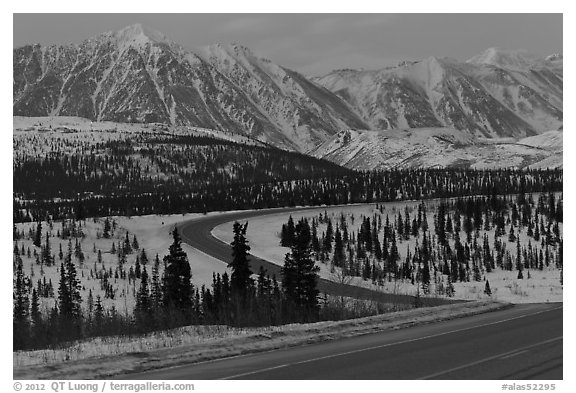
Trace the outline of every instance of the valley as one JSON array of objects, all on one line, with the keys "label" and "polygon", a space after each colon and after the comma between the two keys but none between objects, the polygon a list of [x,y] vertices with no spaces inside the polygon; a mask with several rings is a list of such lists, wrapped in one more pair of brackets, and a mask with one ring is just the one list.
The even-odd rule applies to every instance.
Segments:
[{"label": "valley", "polygon": [[[481,40],[451,57],[444,56],[445,46],[422,47],[429,33],[415,25],[397,44],[367,45],[356,34],[412,17],[396,15],[367,25],[330,27],[335,19],[316,14],[323,23],[288,28],[310,34],[299,46],[289,34],[274,38],[277,26],[241,45],[243,34],[227,34],[222,43],[205,29],[200,34],[183,36],[169,25],[177,40],[140,22],[64,42],[14,44],[12,158],[13,377],[21,379],[348,379],[505,379],[562,378],[564,254],[563,55],[550,45],[539,52],[494,47],[500,40]],[[339,43],[310,49],[307,45],[332,38]],[[419,55],[406,44],[414,33],[418,38]],[[269,48],[282,62],[269,58],[260,48]],[[313,76],[302,69],[325,69]],[[201,19],[182,30],[193,31]],[[225,25],[210,27],[223,34]]]}]

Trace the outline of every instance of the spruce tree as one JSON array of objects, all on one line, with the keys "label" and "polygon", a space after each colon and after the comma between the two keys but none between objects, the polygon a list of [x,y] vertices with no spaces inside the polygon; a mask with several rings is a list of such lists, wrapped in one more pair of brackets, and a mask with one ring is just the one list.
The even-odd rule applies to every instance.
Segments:
[{"label": "spruce tree", "polygon": [[151,298],[153,309],[156,311],[158,311],[162,302],[162,288],[159,276],[159,272],[160,262],[157,254],[152,270],[151,291]]},{"label": "spruce tree", "polygon": [[228,265],[232,271],[230,282],[232,292],[244,301],[248,291],[253,285],[253,280],[250,278],[253,273],[250,268],[248,253],[250,251],[250,247],[246,238],[247,222],[243,225],[236,221],[233,225],[234,238],[230,245],[232,246],[232,260]]},{"label": "spruce tree", "polygon": [[287,299],[293,303],[300,312],[298,314],[306,320],[313,320],[317,318],[318,311],[319,307],[318,302],[318,296],[319,292],[317,288],[319,267],[315,266],[313,259],[311,257],[311,238],[309,225],[306,220],[300,220],[296,226],[295,231],[295,240],[290,253],[286,254],[284,265],[282,269],[282,288]]},{"label": "spruce tree", "polygon": [[35,232],[33,244],[37,247],[41,247],[42,233],[42,226],[41,222],[37,222],[37,227]]},{"label": "spruce tree", "polygon": [[455,292],[455,289],[452,282],[450,275],[448,275],[447,278],[446,295],[449,297],[453,297]]},{"label": "spruce tree", "polygon": [[492,293],[489,282],[487,279],[485,286],[485,288],[484,293],[489,296],[491,296]]},{"label": "spruce tree", "polygon": [[29,302],[28,293],[26,287],[27,280],[23,271],[22,262],[18,261],[16,269],[16,274],[14,282],[13,299],[13,342],[14,350],[25,348],[28,342],[29,336],[30,321],[29,320]]},{"label": "spruce tree", "polygon": [[43,264],[47,266],[51,266],[52,264],[52,253],[49,239],[49,235],[47,231],[46,236],[46,238],[44,247],[42,249],[41,256],[41,260]]},{"label": "spruce tree", "polygon": [[123,247],[118,249],[122,249],[124,254],[131,254],[132,252],[132,246],[129,238],[129,234],[127,231],[124,240]]},{"label": "spruce tree", "polygon": [[334,239],[334,232],[332,222],[330,218],[327,218],[328,222],[325,236],[324,241],[324,248],[327,252],[331,252],[332,250],[332,243]]},{"label": "spruce tree", "polygon": [[105,319],[104,310],[101,299],[100,295],[97,295],[96,301],[94,309],[94,333],[95,335],[99,335],[104,333],[104,323]]},{"label": "spruce tree", "polygon": [[143,264],[141,265],[145,265],[149,262],[148,257],[144,248],[141,249],[140,258],[140,262]]},{"label": "spruce tree", "polygon": [[173,238],[173,242],[169,249],[169,255],[166,255],[163,260],[166,266],[163,277],[163,300],[166,307],[180,312],[187,313],[191,312],[193,289],[191,281],[192,274],[189,262],[186,254],[181,247],[181,239],[176,227],[172,232]]},{"label": "spruce tree", "polygon": [[136,304],[134,314],[136,326],[140,331],[145,331],[151,327],[149,323],[152,310],[152,306],[151,302],[149,289],[148,284],[148,274],[145,266],[141,274],[141,283],[136,298]]},{"label": "spruce tree", "polygon": [[58,298],[58,307],[60,315],[61,333],[66,335],[62,338],[71,339],[77,338],[81,335],[82,319],[82,313],[81,304],[82,300],[80,292],[81,284],[77,276],[77,271],[72,259],[71,243],[67,256],[66,254],[65,262],[61,264],[60,271],[60,278]]},{"label": "spruce tree", "polygon": [[39,295],[37,290],[33,288],[32,294],[30,315],[32,324],[32,333],[33,343],[35,346],[42,345],[42,335],[44,330],[42,317],[40,309],[39,299]]},{"label": "spruce tree", "polygon": [[281,238],[281,246],[286,247],[291,247],[294,239],[294,234],[295,228],[293,219],[291,215],[290,214],[287,224],[283,225],[282,229]]},{"label": "spruce tree", "polygon": [[345,258],[344,253],[344,247],[342,238],[340,230],[337,228],[336,230],[334,246],[333,265],[339,267],[343,267]]},{"label": "spruce tree", "polygon": [[103,237],[107,239],[110,238],[111,225],[109,219],[110,218],[106,218],[104,222]]}]

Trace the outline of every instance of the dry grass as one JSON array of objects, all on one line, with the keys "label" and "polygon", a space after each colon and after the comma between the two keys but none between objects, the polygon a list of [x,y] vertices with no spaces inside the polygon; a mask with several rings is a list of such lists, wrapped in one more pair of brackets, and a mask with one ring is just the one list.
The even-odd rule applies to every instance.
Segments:
[{"label": "dry grass", "polygon": [[486,301],[478,301],[428,308],[422,308],[342,321],[330,321],[307,324],[294,324],[281,326],[258,328],[234,328],[223,326],[192,326],[138,336],[126,337],[118,336],[94,339],[78,342],[66,349],[19,352],[13,354],[14,368],[13,373],[14,379],[89,379],[106,378],[116,375],[203,361],[312,343],[372,333],[472,315],[509,307],[509,304]]}]

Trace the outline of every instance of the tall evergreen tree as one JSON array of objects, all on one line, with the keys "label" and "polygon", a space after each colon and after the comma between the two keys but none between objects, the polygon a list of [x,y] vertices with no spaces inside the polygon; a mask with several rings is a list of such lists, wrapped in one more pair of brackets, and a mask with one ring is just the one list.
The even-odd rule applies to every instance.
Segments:
[{"label": "tall evergreen tree", "polygon": [[13,305],[13,343],[14,349],[23,349],[27,345],[29,338],[30,321],[29,320],[29,302],[28,293],[26,288],[27,280],[24,275],[22,263],[23,262],[19,261],[16,268],[16,275],[14,280]]},{"label": "tall evergreen tree", "polygon": [[[331,252],[332,250],[332,243],[334,239],[334,233],[333,226],[332,222],[330,218],[327,218],[327,227],[325,236],[324,241],[324,248],[327,252]],[[295,236],[298,236],[297,232]]]},{"label": "tall evergreen tree", "polygon": [[40,309],[39,299],[39,295],[36,289],[33,289],[32,294],[30,314],[31,318],[32,326],[32,339],[34,347],[43,344],[42,336],[44,335],[45,327],[43,326],[43,322],[42,315]]},{"label": "tall evergreen tree", "polygon": [[135,320],[136,326],[139,330],[144,331],[150,328],[150,319],[152,310],[152,306],[148,284],[148,274],[145,266],[141,274],[141,280],[140,287],[137,294],[136,299],[136,303],[134,313]]},{"label": "tall evergreen tree", "polygon": [[47,231],[46,236],[46,238],[44,247],[42,249],[42,260],[43,264],[47,266],[51,266],[53,264],[53,260],[51,248],[49,239],[49,235]]},{"label": "tall evergreen tree", "polygon": [[293,243],[294,239],[295,231],[295,227],[293,219],[291,215],[290,214],[288,221],[286,225],[283,225],[281,235],[281,246],[286,247],[291,247]]},{"label": "tall evergreen tree", "polygon": [[334,249],[333,262],[334,266],[341,267],[345,266],[344,265],[345,258],[344,251],[344,246],[340,230],[337,227],[335,234]]},{"label": "tall evergreen tree", "polygon": [[243,300],[245,300],[247,292],[253,285],[253,280],[250,278],[253,273],[250,268],[248,254],[250,247],[246,238],[246,233],[248,224],[247,222],[243,225],[236,221],[233,225],[234,238],[231,244],[232,248],[232,260],[228,265],[232,271],[230,283],[232,292]]},{"label": "tall evergreen tree", "polygon": [[107,239],[110,238],[111,225],[110,222],[109,218],[106,218],[104,222],[103,237]]},{"label": "tall evergreen tree", "polygon": [[37,247],[41,247],[42,233],[42,224],[40,221],[37,223],[37,227],[34,235],[34,239],[33,244]]},{"label": "tall evergreen tree", "polygon": [[287,299],[292,302],[300,312],[300,315],[306,320],[313,320],[317,317],[319,305],[318,304],[318,296],[319,292],[317,288],[319,267],[316,266],[311,256],[311,238],[309,225],[306,220],[300,220],[296,226],[295,231],[295,241],[290,253],[286,254],[284,265],[282,269],[282,287]]},{"label": "tall evergreen tree", "polygon": [[191,281],[192,274],[189,262],[186,254],[181,247],[181,239],[176,227],[172,232],[173,238],[173,242],[169,248],[169,254],[164,257],[164,262],[166,266],[163,277],[163,300],[166,307],[171,308],[177,311],[186,313],[191,312],[193,289]]},{"label": "tall evergreen tree", "polygon": [[60,279],[58,295],[58,306],[60,318],[60,325],[62,337],[68,339],[78,338],[81,334],[82,322],[82,313],[81,304],[82,300],[80,292],[81,284],[77,276],[77,271],[72,258],[71,242],[69,246],[68,252],[65,258],[65,262],[60,265]]}]

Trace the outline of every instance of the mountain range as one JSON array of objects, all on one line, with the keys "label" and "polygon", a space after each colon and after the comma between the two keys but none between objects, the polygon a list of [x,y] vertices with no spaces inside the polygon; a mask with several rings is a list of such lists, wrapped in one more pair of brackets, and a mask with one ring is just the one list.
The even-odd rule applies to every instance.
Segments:
[{"label": "mountain range", "polygon": [[352,138],[387,132],[399,135],[400,130],[437,129],[436,133],[450,133],[472,145],[483,139],[511,138],[518,140],[563,128],[563,59],[560,53],[543,58],[524,52],[492,48],[464,62],[446,58],[429,57],[421,61],[405,62],[378,70],[337,70],[323,76],[308,77],[275,63],[239,44],[216,44],[191,52],[158,32],[137,24],[117,31],[104,33],[75,45],[29,45],[13,49],[13,115],[18,116],[77,116],[97,121],[164,123],[175,126],[191,126],[240,133],[282,148],[319,155],[328,144],[341,139],[344,131]]}]

